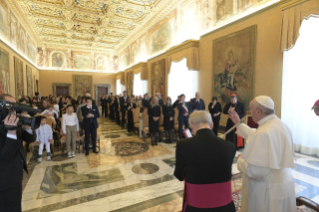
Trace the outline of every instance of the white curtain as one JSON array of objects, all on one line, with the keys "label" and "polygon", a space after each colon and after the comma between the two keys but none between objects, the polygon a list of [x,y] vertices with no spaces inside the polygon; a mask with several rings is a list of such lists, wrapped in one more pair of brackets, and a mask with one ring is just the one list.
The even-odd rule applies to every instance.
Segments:
[{"label": "white curtain", "polygon": [[170,73],[168,75],[168,96],[172,98],[173,103],[177,98],[177,96],[181,94],[185,94],[186,97],[185,100],[188,101],[192,98],[194,98],[198,88],[198,71],[192,71],[188,70],[186,58],[185,58],[178,62],[172,62],[171,67]]},{"label": "white curtain", "polygon": [[318,54],[319,46],[319,18],[311,18],[308,20],[304,20],[300,30],[300,37],[297,41],[295,47],[284,53],[283,75],[282,94],[282,119],[289,127],[292,132],[295,145],[295,150],[306,154],[319,155],[319,117],[315,116],[314,111],[311,109],[314,103],[319,97],[318,87],[319,83],[319,58]]},{"label": "white curtain", "polygon": [[148,89],[148,85],[147,80],[141,80],[141,73],[137,73],[139,74],[134,74],[133,91],[135,96],[136,95],[141,95],[143,96],[146,92],[147,94]]},{"label": "white curtain", "polygon": [[124,91],[125,87],[120,83],[120,79],[117,79],[116,82],[116,94],[118,95],[122,93]]}]

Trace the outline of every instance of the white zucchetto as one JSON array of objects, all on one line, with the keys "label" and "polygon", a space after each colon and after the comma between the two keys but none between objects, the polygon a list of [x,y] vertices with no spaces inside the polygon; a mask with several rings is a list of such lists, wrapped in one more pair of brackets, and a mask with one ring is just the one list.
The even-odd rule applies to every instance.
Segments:
[{"label": "white zucchetto", "polygon": [[269,109],[275,110],[274,109],[274,102],[269,96],[261,95],[262,96],[257,96],[255,99],[259,104]]}]

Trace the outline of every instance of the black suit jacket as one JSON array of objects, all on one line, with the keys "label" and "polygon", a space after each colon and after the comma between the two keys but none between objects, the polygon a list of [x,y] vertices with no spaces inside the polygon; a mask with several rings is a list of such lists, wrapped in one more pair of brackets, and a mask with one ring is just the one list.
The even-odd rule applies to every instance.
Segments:
[{"label": "black suit jacket", "polygon": [[200,99],[198,103],[196,100],[196,98],[194,98],[190,100],[191,104],[192,111],[197,110],[205,110],[205,104],[203,99]]},{"label": "black suit jacket", "polygon": [[[126,101],[125,101],[124,97],[120,97],[120,104],[121,112],[125,112],[127,109],[128,99],[130,98],[126,97]],[[126,103],[126,106],[125,104]]]},{"label": "black suit jacket", "polygon": [[[95,128],[97,129],[98,127],[98,123],[97,118],[101,117],[100,116],[99,110],[98,110],[97,106],[92,104],[92,108],[91,110],[86,107],[88,106],[84,106],[80,109],[82,110],[82,114],[83,118],[82,127],[84,130],[89,129],[92,122],[93,122]],[[91,118],[89,118],[85,117],[90,113],[91,113],[95,116]]]},{"label": "black suit jacket", "polygon": [[215,135],[213,131],[209,129],[200,129],[194,137],[182,140],[177,143],[176,152],[176,166],[174,174],[180,181],[186,180],[188,182],[194,184],[208,184],[226,182],[230,180],[232,175],[231,170],[234,157],[236,152],[236,148],[231,142],[223,140]]},{"label": "black suit jacket", "polygon": [[149,100],[147,100],[143,98],[142,101],[142,106],[146,108],[150,107],[149,106]]},{"label": "black suit jacket", "polygon": [[[23,173],[23,169],[28,173],[26,161],[26,156],[22,141],[20,138],[16,139],[8,138],[9,137],[0,136],[0,191],[6,190],[17,186],[22,185]],[[36,140],[36,134],[31,135],[27,135],[23,129],[22,134],[23,138],[27,141],[32,142]]]}]

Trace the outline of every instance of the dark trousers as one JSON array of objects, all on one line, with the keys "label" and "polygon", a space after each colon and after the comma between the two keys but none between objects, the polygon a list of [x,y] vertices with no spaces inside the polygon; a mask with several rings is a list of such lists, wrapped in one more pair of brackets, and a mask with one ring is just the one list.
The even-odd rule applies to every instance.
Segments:
[{"label": "dark trousers", "polygon": [[119,111],[117,110],[115,112],[116,118],[116,122],[119,126],[120,124],[120,118]]},{"label": "dark trousers", "polygon": [[[102,106],[102,119],[104,117],[105,111],[105,106]],[[106,115],[105,116],[106,118]]]},{"label": "dark trousers", "polygon": [[125,122],[125,118],[126,112],[125,110],[121,110],[122,117],[121,124],[124,129]]},{"label": "dark trousers", "polygon": [[218,120],[213,120],[214,126],[213,130],[216,136],[218,136],[218,132],[219,128],[220,119],[216,119]]},{"label": "dark trousers", "polygon": [[189,128],[189,116],[184,117],[180,118],[179,119],[179,138],[181,139],[183,136],[183,125],[185,125],[185,129]]},{"label": "dark trousers", "polygon": [[134,132],[134,125],[133,116],[133,112],[129,111],[127,115],[128,117],[128,123],[127,128],[128,132]]},{"label": "dark trousers", "polygon": [[22,184],[21,184],[17,186],[3,191],[0,191],[0,211],[7,212],[21,212],[22,210],[21,204],[22,196]]},{"label": "dark trousers", "polygon": [[85,129],[85,146],[87,154],[89,151],[89,144],[90,138],[91,136],[93,151],[96,151],[96,144],[97,130],[94,126],[93,123],[92,123],[89,128]]},{"label": "dark trousers", "polygon": [[112,110],[110,110],[110,115],[109,113],[111,121],[114,121],[114,111]]},{"label": "dark trousers", "polygon": [[105,109],[105,118],[108,117],[108,108],[106,104]]}]

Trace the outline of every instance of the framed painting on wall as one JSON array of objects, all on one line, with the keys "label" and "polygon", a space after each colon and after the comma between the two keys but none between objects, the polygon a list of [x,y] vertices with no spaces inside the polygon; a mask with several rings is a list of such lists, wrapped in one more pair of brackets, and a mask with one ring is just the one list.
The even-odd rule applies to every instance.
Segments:
[{"label": "framed painting on wall", "polygon": [[9,57],[9,53],[4,50],[0,48],[0,94],[4,94],[5,93],[10,94],[10,72]]},{"label": "framed painting on wall", "polygon": [[153,55],[160,52],[164,51],[170,48],[173,43],[173,39],[175,31],[175,18],[176,16],[175,11],[170,17],[160,23],[160,24],[149,31],[149,36],[150,54]]},{"label": "framed painting on wall", "polygon": [[162,59],[162,60],[152,63],[151,68],[151,82],[152,88],[151,87],[152,94],[150,95],[155,96],[156,93],[160,93],[163,99],[165,99],[166,93],[165,94],[166,89],[165,88],[166,84],[165,67],[165,59]]},{"label": "framed painting on wall", "polygon": [[24,89],[23,66],[23,62],[16,57],[14,57],[14,66],[15,84],[15,98],[18,100],[24,96]]},{"label": "framed painting on wall", "polygon": [[[85,93],[88,92],[92,94],[92,87],[93,85],[92,80],[92,76],[88,75],[73,75],[73,97],[76,98],[79,96],[84,96]],[[92,97],[93,99],[93,96]]]},{"label": "framed painting on wall", "polygon": [[31,66],[30,68],[27,64],[26,67],[26,73],[27,89],[27,94],[30,98],[32,96],[33,92],[33,84],[32,75],[32,71]]},{"label": "framed painting on wall", "polygon": [[81,52],[72,52],[72,63],[73,69],[82,70],[90,70],[91,68],[91,53]]},{"label": "framed painting on wall", "polygon": [[126,90],[129,97],[130,97],[134,94],[133,91],[134,79],[134,75],[133,71],[129,71],[128,73],[127,71],[127,79],[126,83],[127,81]]},{"label": "framed painting on wall", "polygon": [[244,103],[246,110],[249,110],[249,104],[253,96],[253,75],[255,67],[255,59],[256,37],[257,26],[255,25],[213,41],[213,68],[214,82],[213,84],[214,96],[216,96],[223,106],[230,101],[230,96],[235,93],[238,97],[238,101]]},{"label": "framed painting on wall", "polygon": [[8,37],[8,10],[6,4],[4,2],[0,1],[0,38],[1,38],[6,41],[7,41]]}]

